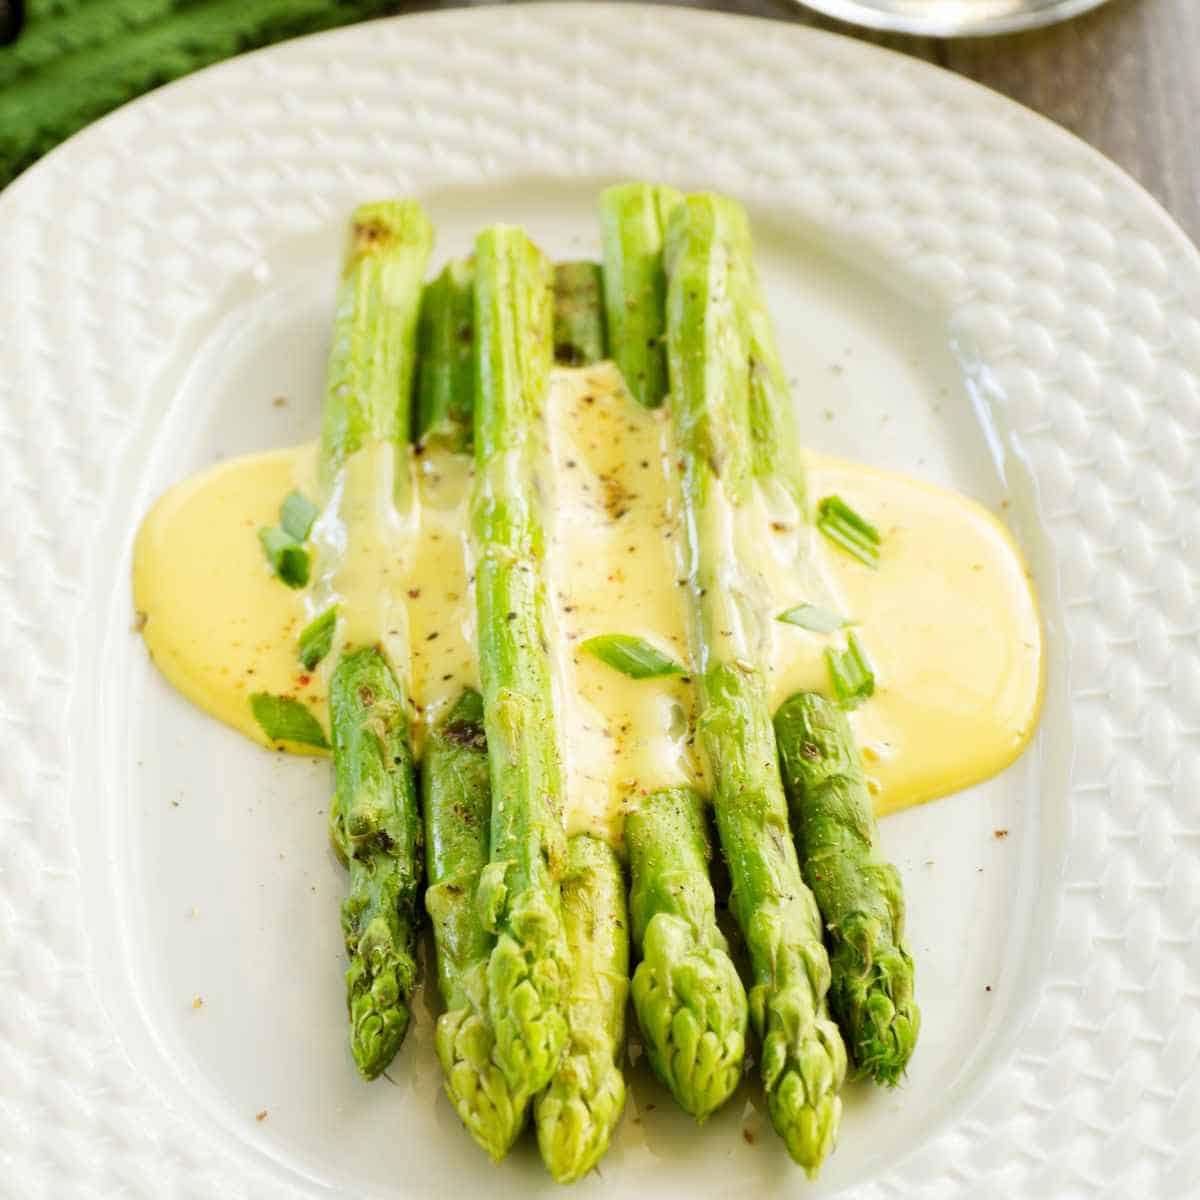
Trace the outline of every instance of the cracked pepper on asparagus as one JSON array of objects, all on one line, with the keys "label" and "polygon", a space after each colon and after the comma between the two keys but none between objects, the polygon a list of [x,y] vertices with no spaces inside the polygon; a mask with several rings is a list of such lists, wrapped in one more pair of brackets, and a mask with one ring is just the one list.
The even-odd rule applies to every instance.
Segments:
[{"label": "cracked pepper on asparagus", "polygon": [[436,943],[439,985],[445,1009],[436,1022],[435,1041],[448,1096],[465,1127],[495,1161],[504,1157],[523,1128],[530,1096],[528,1090],[511,1088],[498,1060],[488,1010],[488,962],[496,939],[482,924],[477,905],[479,879],[488,862],[491,814],[489,769],[481,696],[470,690],[461,696],[429,741],[422,770],[422,795],[425,811],[427,887],[425,901]]},{"label": "cracked pepper on asparagus", "polygon": [[919,1031],[919,1014],[914,997],[914,966],[904,938],[905,907],[899,872],[879,854],[877,827],[856,741],[844,711],[821,695],[800,692],[787,700],[775,714],[775,729],[790,806],[794,834],[806,878],[816,898],[827,929],[832,973],[829,1005],[841,1027],[854,1065],[877,1082],[895,1087],[906,1068]]}]

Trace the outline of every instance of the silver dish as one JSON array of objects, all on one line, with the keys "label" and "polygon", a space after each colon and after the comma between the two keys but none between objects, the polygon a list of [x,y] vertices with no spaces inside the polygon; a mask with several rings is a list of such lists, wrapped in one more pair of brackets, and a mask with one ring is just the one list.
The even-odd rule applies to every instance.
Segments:
[{"label": "silver dish", "polygon": [[1063,21],[1097,7],[1107,0],[796,0],[803,6],[850,23],[882,30],[928,36],[951,37],[983,36],[1014,32]]}]

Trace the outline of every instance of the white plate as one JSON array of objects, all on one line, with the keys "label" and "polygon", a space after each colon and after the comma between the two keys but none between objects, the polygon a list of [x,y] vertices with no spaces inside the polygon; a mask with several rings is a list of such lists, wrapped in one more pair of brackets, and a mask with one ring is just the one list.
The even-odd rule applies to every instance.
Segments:
[{"label": "white plate", "polygon": [[618,5],[481,9],[376,23],[292,43],[206,71],[120,111],[54,153],[0,197],[0,483],[4,516],[0,584],[1,977],[0,1148],[7,1194],[68,1196],[525,1195],[552,1191],[527,1147],[493,1170],[459,1130],[439,1089],[425,1009],[386,1082],[360,1084],[345,1049],[337,907],[345,883],[324,842],[328,766],[266,754],[190,708],[158,679],[130,625],[129,550],[135,525],[156,492],[211,460],[314,433],[338,251],[347,211],[364,198],[415,191],[429,203],[445,254],[495,218],[522,219],[553,254],[595,246],[594,196],[603,182],[636,175],[726,189],[746,199],[812,444],[959,487],[1006,511],[1033,567],[1044,604],[1051,661],[1042,734],[1018,766],[976,791],[885,821],[882,838],[904,873],[925,1025],[908,1083],[893,1094],[851,1087],[841,1144],[818,1186],[805,1184],[765,1125],[753,1085],[701,1132],[689,1127],[644,1073],[635,1072],[628,1114],[611,1154],[576,1195],[734,1196],[748,1193],[875,1196],[1182,1196],[1196,1178],[1200,1035],[1200,780],[1195,555],[1200,372],[1200,257],[1144,192],[1078,141],[1002,99],[942,72],[855,42],[765,22]]},{"label": "white plate", "polygon": [[1059,23],[1098,7],[1108,0],[796,0],[800,5],[855,24],[908,34],[942,37],[963,37],[997,35]]}]

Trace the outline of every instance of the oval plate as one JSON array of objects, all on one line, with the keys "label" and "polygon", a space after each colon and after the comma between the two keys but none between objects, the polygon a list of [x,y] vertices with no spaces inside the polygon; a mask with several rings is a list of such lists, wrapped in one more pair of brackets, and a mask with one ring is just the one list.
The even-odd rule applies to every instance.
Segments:
[{"label": "oval plate", "polygon": [[50,155],[0,196],[0,727],[0,945],[5,1177],[11,1194],[241,1197],[547,1195],[553,1190],[528,1143],[498,1170],[470,1145],[440,1091],[427,996],[388,1080],[362,1085],[347,1056],[338,909],[345,878],[325,844],[329,764],[267,754],[194,710],[161,682],[132,627],[128,561],[134,528],[156,492],[213,459],[314,435],[345,216],[362,199],[415,191],[431,208],[440,256],[460,251],[483,223],[523,220],[554,256],[595,252],[597,189],[623,176],[721,188],[745,199],[811,444],[960,488],[1000,510],[1023,545],[1045,606],[1049,665],[1043,729],[1019,764],[979,789],[884,821],[883,846],[903,872],[925,1025],[907,1083],[894,1094],[851,1085],[841,1143],[817,1186],[806,1184],[769,1130],[754,1083],[698,1131],[639,1066],[631,1071],[630,1106],[608,1158],[575,1194],[622,1198],[853,1193],[854,1197],[1097,1194],[1112,1184],[1139,1195],[1184,1194],[1195,1179],[1195,1062],[1200,1049],[1200,736],[1195,549],[1200,360],[1200,256],[1144,191],[1061,129],[958,77],[852,40],[757,20],[617,4],[469,9],[372,23],[284,45],[203,71],[117,112]]},{"label": "oval plate", "polygon": [[939,37],[970,37],[996,35],[1044,26],[1064,21],[1100,6],[1107,0],[795,0],[802,6],[850,23],[877,29],[909,34]]}]

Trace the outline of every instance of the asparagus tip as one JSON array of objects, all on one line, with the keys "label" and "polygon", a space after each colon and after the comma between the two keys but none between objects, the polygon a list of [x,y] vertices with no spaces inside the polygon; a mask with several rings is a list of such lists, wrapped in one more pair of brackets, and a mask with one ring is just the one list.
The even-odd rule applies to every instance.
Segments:
[{"label": "asparagus tip", "polygon": [[435,1035],[436,1050],[443,1067],[446,1092],[461,1121],[477,1143],[497,1162],[504,1158],[523,1128],[529,1095],[511,1091],[494,1057],[495,1039],[485,1017],[469,1006],[446,1011],[438,1020]]},{"label": "asparagus tip", "polygon": [[724,948],[699,942],[690,921],[662,911],[653,917],[644,936],[643,958],[634,975],[632,988],[635,1006],[653,1069],[672,1091],[682,1108],[701,1123],[727,1100],[740,1080],[745,1048],[747,1001],[741,981]]},{"label": "asparagus tip", "polygon": [[385,968],[374,973],[357,956],[347,972],[352,1054],[363,1078],[373,1080],[388,1066],[404,1040],[410,1020],[410,1011],[400,994],[404,974],[415,974],[403,960],[408,956],[396,955]]},{"label": "asparagus tip", "polygon": [[536,1109],[538,1143],[543,1161],[553,1178],[561,1184],[575,1182],[589,1172],[604,1154],[623,1110],[626,1090],[623,1075],[612,1059],[611,1049],[602,1048],[596,1052],[570,1055],[562,1064],[553,1082],[538,1099]]},{"label": "asparagus tip", "polygon": [[561,921],[547,897],[531,891],[524,896],[525,904],[509,906],[508,919],[517,936],[506,930],[500,934],[488,962],[489,1017],[496,1035],[496,1058],[511,1088],[536,1094],[548,1084],[559,1064],[567,1036],[562,987],[566,957]]}]

